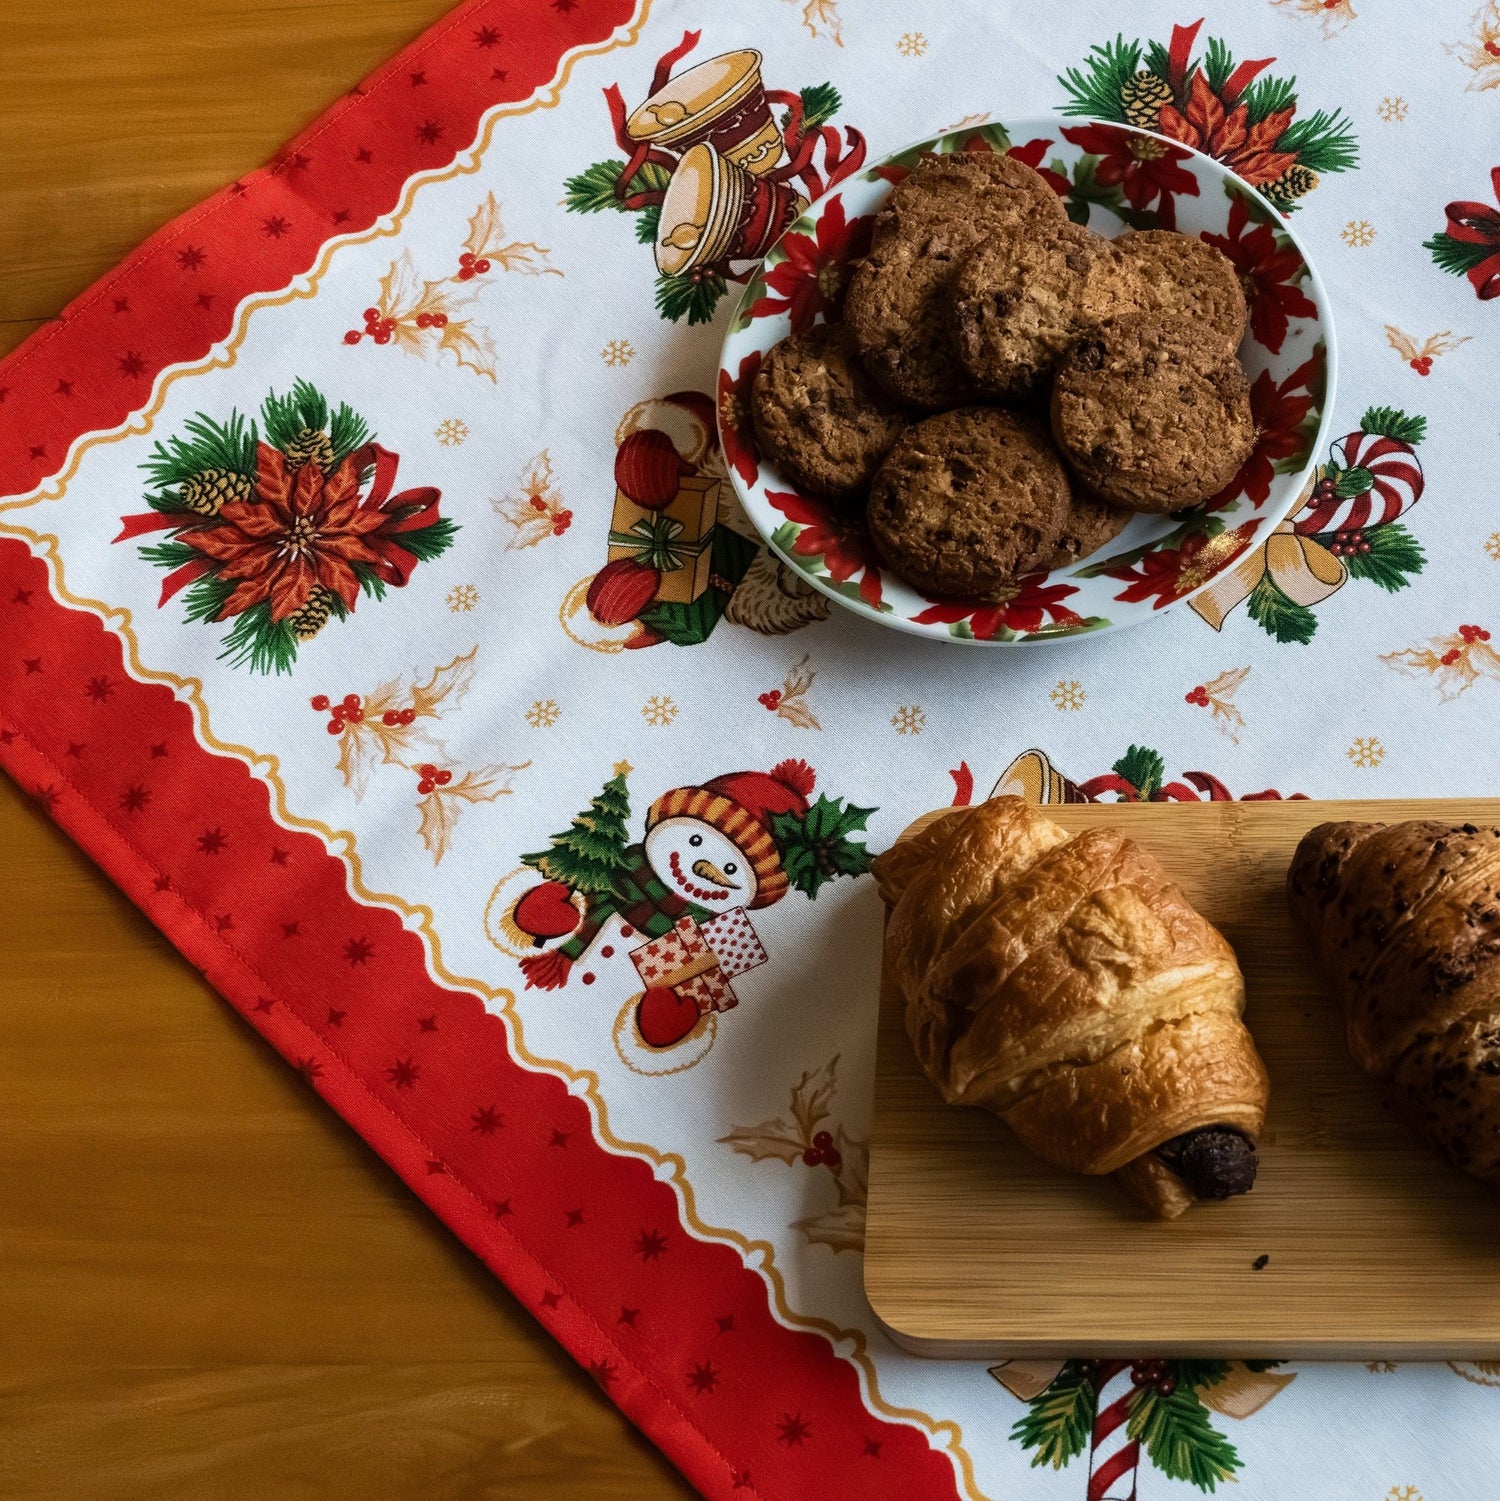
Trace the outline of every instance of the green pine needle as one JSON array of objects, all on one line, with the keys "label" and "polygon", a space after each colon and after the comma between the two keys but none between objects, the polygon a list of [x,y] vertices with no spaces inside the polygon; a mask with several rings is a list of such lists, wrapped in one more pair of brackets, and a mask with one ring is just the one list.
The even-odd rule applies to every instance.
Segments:
[{"label": "green pine needle", "polygon": [[1147,747],[1131,745],[1124,756],[1114,763],[1112,770],[1134,787],[1142,801],[1149,800],[1160,789],[1164,780],[1164,760],[1160,753]]},{"label": "green pine needle", "polygon": [[1494,253],[1494,246],[1464,242],[1455,239],[1444,232],[1439,232],[1430,239],[1423,242],[1423,247],[1429,251],[1434,262],[1439,268],[1451,274],[1464,275]]},{"label": "green pine needle", "polygon": [[224,639],[220,658],[235,666],[248,665],[252,671],[263,673],[290,673],[297,656],[297,638],[288,620],[272,623],[269,602],[262,601],[234,617],[234,625]]},{"label": "green pine needle", "polygon": [[1250,124],[1257,124],[1271,114],[1295,104],[1295,79],[1263,75],[1252,82],[1241,95],[1240,102],[1244,104]]},{"label": "green pine needle", "polygon": [[146,502],[151,509],[166,514],[178,514],[182,516],[184,525],[190,525],[193,521],[202,519],[199,514],[189,509],[178,494],[172,491],[163,491],[145,495]]},{"label": "green pine needle", "polygon": [[1291,600],[1275,585],[1268,574],[1263,576],[1250,595],[1247,606],[1250,617],[1259,624],[1278,642],[1305,644],[1311,641],[1318,627],[1312,610]]},{"label": "green pine needle", "polygon": [[420,561],[429,561],[446,551],[452,544],[460,526],[449,518],[440,518],[428,526],[420,529],[392,534],[390,540],[410,553]]},{"label": "green pine needle", "polygon": [[142,465],[153,488],[163,489],[178,485],[206,469],[224,469],[254,478],[256,470],[257,431],[254,422],[247,423],[239,411],[231,410],[226,422],[220,423],[200,413],[183,424],[187,437],[172,435],[164,445],[160,440],[156,443],[149,458]]},{"label": "green pine needle", "polygon": [[1180,1360],[1171,1362],[1171,1374],[1178,1387],[1190,1387],[1195,1389],[1214,1385],[1226,1378],[1230,1371],[1230,1363],[1225,1360]]},{"label": "green pine needle", "polygon": [[654,243],[659,232],[660,205],[648,205],[637,214],[636,235],[638,243],[649,244]]},{"label": "green pine needle", "polygon": [[354,562],[351,566],[357,578],[362,593],[377,600],[384,599],[387,586],[370,565],[362,562]]},{"label": "green pine needle", "polygon": [[723,277],[716,274],[706,275],[699,279],[683,274],[662,274],[656,279],[655,304],[660,316],[675,322],[686,317],[689,325],[711,321],[718,302],[727,293],[727,285]]},{"label": "green pine needle", "polygon": [[[1153,40],[1147,45],[1144,56],[1144,69],[1167,82],[1170,69],[1170,57],[1167,45],[1158,40]],[[1197,64],[1190,60],[1185,71],[1185,77],[1190,76]]]},{"label": "green pine needle", "polygon": [[1029,1403],[1027,1410],[1012,1427],[1010,1438],[1025,1449],[1033,1450],[1032,1468],[1047,1465],[1058,1471],[1088,1448],[1095,1415],[1097,1397],[1092,1381],[1081,1375],[1076,1362],[1069,1361],[1049,1386]]},{"label": "green pine needle", "polygon": [[830,82],[805,87],[800,92],[803,108],[803,128],[804,132],[826,123],[838,112],[842,104],[840,93]]},{"label": "green pine needle", "polygon": [[671,177],[667,169],[650,162],[643,164],[626,188],[625,195],[616,194],[616,185],[626,166],[622,160],[609,160],[592,164],[581,173],[566,179],[564,205],[567,210],[575,212],[627,211],[621,197],[636,192],[664,191]]},{"label": "green pine needle", "polygon": [[1220,92],[1234,67],[1233,58],[1224,40],[1212,36],[1208,41],[1203,67],[1209,86],[1216,95]]},{"label": "green pine needle", "polygon": [[1114,41],[1093,47],[1081,68],[1073,68],[1058,76],[1057,81],[1070,97],[1061,108],[1064,114],[1099,118],[1124,123],[1125,117],[1121,96],[1122,87],[1139,69],[1142,45],[1137,41],[1126,43],[1121,33]]},{"label": "green pine needle", "polygon": [[[1275,143],[1275,150],[1295,154],[1299,164],[1316,173],[1325,174],[1352,169],[1358,165],[1358,148],[1351,123],[1340,109],[1330,113],[1321,109],[1309,117],[1293,121]],[[1296,84],[1293,78],[1288,86]]]},{"label": "green pine needle", "polygon": [[1419,415],[1409,415],[1398,409],[1387,407],[1370,407],[1360,419],[1360,428],[1367,434],[1382,436],[1415,446],[1424,440],[1426,432],[1426,418]]},{"label": "green pine needle", "polygon": [[[1342,558],[1351,577],[1370,580],[1392,594],[1410,585],[1411,577],[1425,569],[1427,559],[1419,543],[1400,522],[1390,522],[1369,528],[1364,534],[1370,549],[1368,553],[1351,553]],[[1315,539],[1325,546],[1332,545],[1334,535],[1326,532]]]},{"label": "green pine needle", "polygon": [[299,437],[303,430],[322,432],[328,427],[329,412],[326,400],[312,384],[299,377],[294,383],[292,391],[283,397],[271,391],[262,406],[262,415],[268,440],[275,446],[284,449]]},{"label": "green pine needle", "polygon": [[235,583],[213,574],[207,574],[194,581],[183,595],[184,621],[191,623],[212,621],[216,619],[234,591]]},{"label": "green pine needle", "polygon": [[201,556],[197,550],[185,543],[169,540],[160,543],[140,546],[139,553],[142,559],[157,566],[174,568],[195,560]]},{"label": "green pine needle", "polygon": [[1177,1385],[1168,1397],[1149,1387],[1141,1388],[1127,1423],[1127,1434],[1142,1444],[1152,1464],[1170,1478],[1188,1482],[1203,1491],[1213,1492],[1221,1481],[1230,1479],[1242,1463],[1233,1444],[1213,1427],[1206,1408],[1191,1385]]},{"label": "green pine needle", "polygon": [[328,429],[336,467],[348,455],[371,441],[372,435],[367,423],[345,403],[341,403],[333,415]]}]

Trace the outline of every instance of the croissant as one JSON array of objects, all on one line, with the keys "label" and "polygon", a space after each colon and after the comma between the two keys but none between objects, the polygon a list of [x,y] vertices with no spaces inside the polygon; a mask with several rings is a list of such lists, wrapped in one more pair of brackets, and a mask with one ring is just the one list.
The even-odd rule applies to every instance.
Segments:
[{"label": "croissant", "polygon": [[1030,1151],[1062,1169],[1093,1175],[1112,1174],[1159,1216],[1174,1217],[1199,1198],[1224,1198],[1250,1189],[1257,1168],[1253,1142],[1262,1128],[1269,1087],[1264,1066],[1242,1021],[1244,983],[1230,945],[1190,904],[1151,855],[1115,830],[1097,829],[1071,836],[1022,799],[1006,796],[945,816],[878,857],[873,866],[888,913],[885,971],[904,1002],[906,1029],[925,1073],[949,1103],[982,1106],[1001,1116]]},{"label": "croissant", "polygon": [[1500,1187],[1500,828],[1427,821],[1393,823],[1326,822],[1303,836],[1288,874],[1289,905],[1311,937],[1344,1012],[1349,1050],[1360,1067],[1389,1086],[1396,1104],[1418,1132],[1463,1170]]}]

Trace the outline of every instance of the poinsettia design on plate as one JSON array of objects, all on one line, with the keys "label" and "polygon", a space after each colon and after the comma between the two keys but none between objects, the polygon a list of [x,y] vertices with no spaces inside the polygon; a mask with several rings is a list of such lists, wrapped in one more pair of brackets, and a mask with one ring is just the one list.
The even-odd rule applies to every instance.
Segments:
[{"label": "poinsettia design on plate", "polygon": [[[1102,123],[1063,129],[1063,137],[1087,153],[1075,169],[1070,217],[1086,224],[1090,202],[1112,209],[1135,228],[1176,228],[1175,198],[1179,195],[1197,196],[1199,190],[1196,178],[1182,166],[1188,154],[1178,147],[1134,131],[1124,131]],[[1072,211],[1075,203],[1082,207],[1082,215]]]},{"label": "poinsettia design on plate", "polygon": [[1251,521],[1229,531],[1218,517],[1197,514],[1182,523],[1166,539],[1116,555],[1078,570],[1079,575],[1090,577],[1102,575],[1128,583],[1114,598],[1126,603],[1149,601],[1158,610],[1192,593],[1249,548],[1257,526]]},{"label": "poinsettia design on plate", "polygon": [[1268,370],[1261,370],[1251,384],[1250,403],[1256,430],[1255,445],[1231,483],[1208,504],[1215,510],[1238,498],[1244,497],[1258,510],[1270,496],[1274,476],[1302,471],[1311,452],[1324,409],[1326,363],[1321,342],[1310,357],[1277,383]]},{"label": "poinsettia design on plate", "polygon": [[149,478],[148,511],[123,517],[116,543],[164,531],[165,539],[140,546],[143,559],[170,570],[162,585],[158,606],[182,592],[187,622],[232,622],[221,657],[259,672],[290,672],[301,645],[313,639],[330,619],[346,620],[363,595],[379,600],[387,588],[404,586],[419,563],[445,552],[459,528],[440,514],[440,492],[429,485],[393,494],[399,456],[375,443],[366,421],[344,403],[332,412],[324,396],[301,379],[286,396],[269,393],[260,411],[260,427],[233,410],[223,422],[201,413],[185,422],[183,434],[158,443],[143,466]]},{"label": "poinsettia design on plate", "polygon": [[790,492],[766,491],[769,503],[789,520],[772,535],[772,543],[811,576],[827,577],[841,593],[852,594],[874,609],[884,609],[881,569],[868,537],[858,523],[842,515],[831,502]]},{"label": "poinsettia design on plate", "polygon": [[1202,58],[1192,56],[1202,21],[1191,24],[1174,26],[1169,43],[1116,40],[1095,46],[1081,67],[1069,69],[1057,79],[1069,96],[1062,112],[1149,129],[1208,154],[1232,169],[1286,214],[1317,185],[1319,175],[1347,170],[1357,165],[1357,147],[1350,122],[1338,108],[1298,119],[1295,80],[1265,74],[1274,57],[1237,63],[1225,41],[1210,37]]},{"label": "poinsettia design on plate", "polygon": [[811,327],[821,314],[830,319],[839,311],[851,265],[868,251],[874,215],[865,215],[848,221],[841,198],[836,196],[823,205],[815,221],[806,217],[797,221],[766,257],[763,278],[765,293],[750,304],[744,316],[750,318],[786,312],[792,333],[800,333]]},{"label": "poinsettia design on plate", "polygon": [[1050,582],[1047,572],[1026,575],[992,599],[931,601],[928,608],[912,617],[920,624],[946,624],[954,638],[982,640],[1038,637],[1061,633],[1072,634],[1109,623],[1097,618],[1085,619],[1062,602],[1080,592],[1077,586]]},{"label": "poinsettia design on plate", "polygon": [[1277,231],[1268,217],[1242,193],[1229,189],[1231,204],[1226,234],[1203,233],[1200,237],[1227,257],[1235,267],[1248,301],[1251,335],[1272,353],[1280,353],[1291,318],[1316,318],[1318,310],[1299,285],[1307,277],[1307,268],[1300,253],[1286,235]]},{"label": "poinsettia design on plate", "polygon": [[[1478,298],[1488,301],[1500,296],[1500,209],[1474,200],[1456,200],[1446,204],[1446,229],[1423,243],[1435,264],[1444,271],[1468,278]],[[1500,165],[1491,170],[1492,193],[1500,204]]]},{"label": "poinsettia design on plate", "polygon": [[724,369],[719,370],[717,382],[718,436],[726,464],[747,483],[753,482],[757,472],[760,457],[751,417],[751,392],[763,359],[762,351],[757,349],[744,356],[734,376]]},{"label": "poinsettia design on plate", "polygon": [[868,1141],[850,1135],[830,1118],[832,1098],[837,1089],[838,1054],[820,1068],[805,1071],[791,1089],[789,1112],[749,1126],[736,1126],[717,1140],[756,1162],[777,1159],[793,1167],[826,1168],[834,1180],[834,1206],[790,1224],[810,1244],[828,1245],[832,1251],[863,1250],[868,1170]]}]

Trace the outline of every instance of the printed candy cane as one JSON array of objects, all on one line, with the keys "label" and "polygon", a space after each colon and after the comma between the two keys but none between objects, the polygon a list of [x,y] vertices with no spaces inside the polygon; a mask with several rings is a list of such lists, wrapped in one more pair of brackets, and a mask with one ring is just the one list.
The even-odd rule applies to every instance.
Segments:
[{"label": "printed candy cane", "polygon": [[1135,1386],[1132,1377],[1132,1363],[1128,1361],[1104,1361],[1098,1364],[1096,1414],[1093,1426],[1087,1501],[1135,1501],[1139,1443],[1127,1435],[1127,1421]]}]

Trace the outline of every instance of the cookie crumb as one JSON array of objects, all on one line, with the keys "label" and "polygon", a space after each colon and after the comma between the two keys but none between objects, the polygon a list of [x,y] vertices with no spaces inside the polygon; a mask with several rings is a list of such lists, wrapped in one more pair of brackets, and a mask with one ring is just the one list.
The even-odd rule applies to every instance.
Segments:
[{"label": "cookie crumb", "polygon": [[1268,1264],[1270,1259],[1269,1255],[1263,1253],[1255,1258],[1251,1264],[1252,1270],[1257,1271],[1264,1269]]}]

